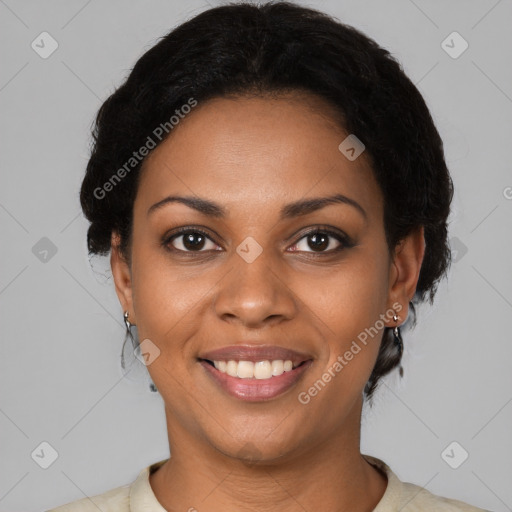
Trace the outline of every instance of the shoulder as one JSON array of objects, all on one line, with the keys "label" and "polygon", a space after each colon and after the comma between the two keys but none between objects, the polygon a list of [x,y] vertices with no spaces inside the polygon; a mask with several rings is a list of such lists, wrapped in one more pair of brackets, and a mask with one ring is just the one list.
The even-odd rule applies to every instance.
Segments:
[{"label": "shoulder", "polygon": [[102,494],[84,498],[44,512],[133,512],[137,511],[150,510],[154,512],[166,512],[157,500],[152,490],[149,480],[149,475],[169,459],[164,459],[142,469],[136,479],[131,483],[110,490]]},{"label": "shoulder", "polygon": [[491,512],[471,505],[465,502],[436,495],[424,488],[409,482],[401,481],[388,465],[381,460],[375,457],[364,454],[362,455],[368,462],[376,467],[386,474],[388,480],[388,484],[385,492],[373,512],[394,512],[398,510],[402,512],[419,512],[435,510],[437,512]]},{"label": "shoulder", "polygon": [[402,482],[401,505],[403,512],[419,512],[427,510],[433,510],[445,512],[489,512],[469,504],[465,502],[440,496],[432,493],[424,488],[408,482]]},{"label": "shoulder", "polygon": [[103,512],[130,512],[130,485],[120,486],[105,493],[98,495],[81,499],[58,507],[45,512],[98,512],[99,509]]}]

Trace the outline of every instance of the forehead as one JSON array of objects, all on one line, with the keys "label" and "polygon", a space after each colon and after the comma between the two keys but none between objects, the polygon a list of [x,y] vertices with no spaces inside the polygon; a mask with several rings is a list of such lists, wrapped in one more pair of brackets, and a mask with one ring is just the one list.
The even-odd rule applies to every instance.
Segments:
[{"label": "forehead", "polygon": [[318,98],[302,94],[289,94],[278,97],[257,97],[217,98],[200,104],[175,127],[172,132],[145,160],[135,206],[147,207],[169,194],[181,193],[211,198],[227,206],[228,211],[242,207],[262,207],[274,203],[282,203],[306,197],[337,192],[354,196],[369,209],[381,206],[380,192],[365,154],[351,161],[337,148],[349,134],[334,119],[329,104]]}]

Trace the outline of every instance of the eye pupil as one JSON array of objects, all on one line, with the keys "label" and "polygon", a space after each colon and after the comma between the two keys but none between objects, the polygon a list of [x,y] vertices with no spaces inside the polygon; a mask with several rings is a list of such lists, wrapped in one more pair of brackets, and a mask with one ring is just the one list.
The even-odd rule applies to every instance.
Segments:
[{"label": "eye pupil", "polygon": [[203,246],[205,241],[205,237],[199,233],[189,233],[183,236],[183,244],[188,250],[201,249]]},{"label": "eye pupil", "polygon": [[323,250],[327,248],[329,244],[329,236],[325,234],[314,233],[314,234],[309,235],[309,239],[308,244],[311,249],[316,250]]}]

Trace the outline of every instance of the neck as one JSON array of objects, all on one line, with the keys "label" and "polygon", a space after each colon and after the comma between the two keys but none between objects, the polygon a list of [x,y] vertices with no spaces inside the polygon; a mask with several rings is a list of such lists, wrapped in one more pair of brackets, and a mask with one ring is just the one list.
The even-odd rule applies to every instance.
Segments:
[{"label": "neck", "polygon": [[387,483],[386,477],[363,458],[360,452],[360,435],[361,401],[341,428],[328,438],[321,440],[308,440],[307,445],[273,459],[251,462],[228,456],[198,438],[188,429],[180,427],[176,419],[166,410],[171,451],[172,457],[150,476],[150,484],[159,502],[168,510],[206,510],[213,512],[228,510],[258,510],[264,512],[290,512],[300,510],[350,510],[354,512],[371,512],[383,496]]}]

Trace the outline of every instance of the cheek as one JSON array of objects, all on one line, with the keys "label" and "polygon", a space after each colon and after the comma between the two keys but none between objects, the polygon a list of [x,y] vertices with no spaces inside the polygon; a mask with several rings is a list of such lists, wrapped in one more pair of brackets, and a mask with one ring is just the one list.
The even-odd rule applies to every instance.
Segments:
[{"label": "cheek", "polygon": [[197,319],[198,315],[203,315],[205,307],[205,297],[214,284],[206,274],[200,279],[193,279],[191,275],[183,270],[177,271],[166,259],[162,249],[145,250],[139,248],[133,255],[132,268],[133,290],[133,300],[136,313],[139,336],[150,339],[167,352],[181,349],[182,344],[199,326]]},{"label": "cheek", "polygon": [[328,350],[324,352],[325,358],[320,363],[326,379],[338,383],[333,386],[362,388],[368,379],[376,360],[384,327],[382,316],[386,314],[388,287],[388,276],[385,258],[372,257],[373,252],[366,249],[350,258],[336,269],[330,271],[329,278],[317,281],[317,287],[310,283],[305,283],[302,291],[308,309],[314,313],[311,317],[324,337]]},{"label": "cheek", "polygon": [[304,302],[326,326],[327,330],[333,333],[339,333],[346,337],[356,336],[361,330],[374,324],[386,307],[388,295],[388,272],[383,258],[376,256],[372,256],[372,251],[366,247],[361,250],[353,253],[338,266],[327,269],[323,272],[306,278],[301,276],[297,277],[295,286]]}]

